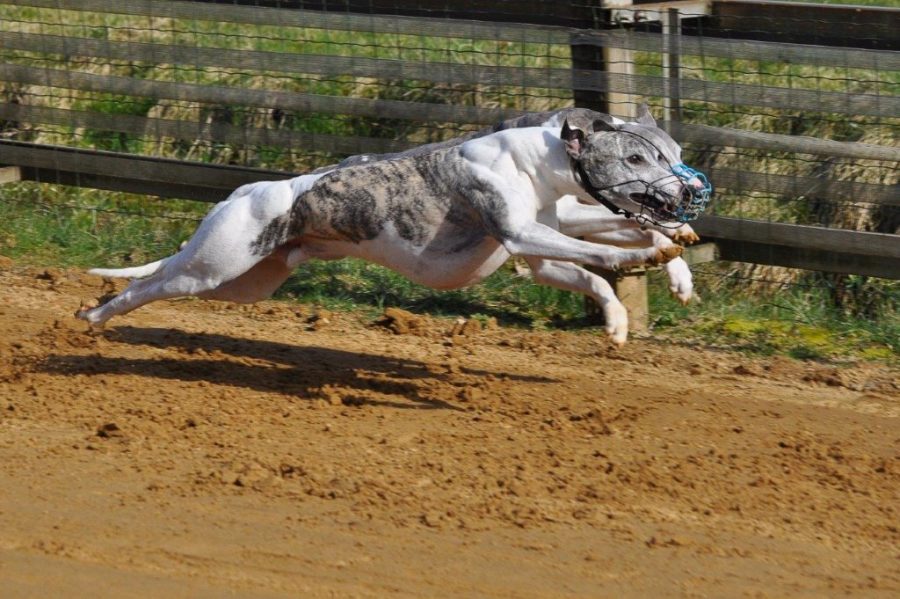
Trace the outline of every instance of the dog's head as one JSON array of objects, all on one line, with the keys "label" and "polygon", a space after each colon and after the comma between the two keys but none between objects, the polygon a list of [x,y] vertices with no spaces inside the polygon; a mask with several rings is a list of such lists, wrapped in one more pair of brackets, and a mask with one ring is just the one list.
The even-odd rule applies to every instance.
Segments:
[{"label": "dog's head", "polygon": [[704,175],[684,165],[681,160],[681,148],[666,132],[659,128],[646,106],[640,106],[637,121],[629,123],[618,122],[608,115],[585,110],[574,111],[566,119],[561,134],[577,177],[585,191],[596,200],[620,212],[657,223],[674,222],[683,223],[694,219],[702,213],[711,198],[712,188]]}]

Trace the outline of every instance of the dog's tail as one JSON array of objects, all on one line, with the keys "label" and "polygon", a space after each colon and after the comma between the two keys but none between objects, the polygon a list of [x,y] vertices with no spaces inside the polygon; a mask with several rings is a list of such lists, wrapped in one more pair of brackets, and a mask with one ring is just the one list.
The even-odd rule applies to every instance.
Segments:
[{"label": "dog's tail", "polygon": [[134,267],[114,269],[97,268],[88,270],[89,274],[105,277],[128,278],[140,278],[152,275],[165,265],[171,257],[167,257],[160,260],[143,265]]}]

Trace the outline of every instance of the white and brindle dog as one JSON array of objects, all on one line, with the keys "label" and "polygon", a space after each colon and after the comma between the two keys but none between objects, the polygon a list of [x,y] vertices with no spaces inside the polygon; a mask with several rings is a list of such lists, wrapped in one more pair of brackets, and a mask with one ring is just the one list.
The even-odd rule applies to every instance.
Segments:
[{"label": "white and brindle dog", "polygon": [[[706,184],[695,176],[672,171],[681,162],[680,147],[656,125],[646,108],[635,124],[583,109],[572,109],[553,115],[530,116],[502,123],[495,132],[458,143],[440,144],[383,159],[368,157],[348,160],[337,168],[285,180],[243,185],[211,210],[187,244],[174,256],[133,268],[91,270],[96,275],[137,278],[121,293],[100,307],[83,306],[76,315],[95,326],[156,300],[185,296],[250,303],[269,297],[298,265],[310,259],[361,258],[386,266],[425,286],[447,290],[478,283],[514,255],[526,259],[537,282],[590,295],[603,308],[606,332],[618,346],[627,340],[627,312],[605,279],[579,266],[583,264],[610,271],[633,266],[666,264],[673,292],[684,302],[691,297],[690,272],[680,256],[682,248],[671,240],[692,241],[697,238],[688,225],[677,225],[697,212],[696,192]],[[644,227],[649,220],[664,226]]]}]

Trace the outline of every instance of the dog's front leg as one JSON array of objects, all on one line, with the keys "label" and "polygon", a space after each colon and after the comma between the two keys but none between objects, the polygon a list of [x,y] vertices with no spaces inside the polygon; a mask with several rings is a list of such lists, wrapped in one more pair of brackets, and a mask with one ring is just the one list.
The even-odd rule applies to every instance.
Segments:
[{"label": "dog's front leg", "polygon": [[560,199],[557,203],[557,216],[560,231],[567,235],[574,237],[580,237],[595,234],[619,231],[625,229],[642,229],[656,231],[676,242],[688,245],[699,241],[699,237],[688,224],[668,223],[659,226],[648,223],[639,223],[636,219],[612,214],[606,207],[581,204],[572,196],[567,196]]},{"label": "dog's front leg", "polygon": [[627,339],[628,323],[627,311],[615,294],[611,286],[605,279],[572,263],[534,258],[526,258],[536,282],[569,291],[581,293],[592,297],[600,306],[603,311],[605,322],[605,329],[612,342],[621,347]]},{"label": "dog's front leg", "polygon": [[664,248],[651,247],[632,249],[626,249],[574,239],[563,234],[552,227],[532,221],[520,223],[517,229],[505,235],[501,242],[509,253],[515,256],[552,259],[585,264],[608,270],[617,270],[623,267],[664,264],[681,255],[682,248],[674,245]]},{"label": "dog's front leg", "polygon": [[623,229],[638,229],[641,225],[633,219],[611,213],[606,207],[580,204],[574,196],[565,196],[556,203],[556,217],[558,228],[563,234],[573,237],[583,237],[590,234],[594,234],[619,231]]},{"label": "dog's front leg", "polygon": [[[660,250],[671,247],[677,247],[669,238],[654,230],[646,230],[637,228],[616,231],[591,234],[585,236],[586,240],[597,243],[627,246],[637,244],[642,246],[649,244]],[[692,274],[684,259],[678,257],[664,264],[669,281],[669,291],[683,304],[687,304],[693,296],[693,289]]]},{"label": "dog's front leg", "polygon": [[[645,247],[649,245],[661,250],[675,245],[668,237],[679,238],[673,233],[682,229],[662,229],[642,227],[636,220],[610,214],[604,207],[579,204],[570,197],[561,199],[557,204],[556,218],[560,231],[566,235],[583,237],[589,242],[618,246]],[[686,262],[679,256],[664,264],[670,282],[669,287],[672,294],[683,304],[688,303],[693,295],[692,275]],[[682,233],[696,236],[688,225],[682,225],[688,229]]]}]

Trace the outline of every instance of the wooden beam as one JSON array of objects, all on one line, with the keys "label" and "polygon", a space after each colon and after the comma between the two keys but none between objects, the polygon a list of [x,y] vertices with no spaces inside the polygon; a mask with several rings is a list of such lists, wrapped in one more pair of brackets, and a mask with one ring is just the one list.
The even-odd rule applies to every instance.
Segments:
[{"label": "wooden beam", "polygon": [[257,181],[286,179],[296,174],[263,169],[188,162],[176,160],[99,151],[0,140],[0,154],[6,162],[19,165],[24,180],[110,189],[168,197],[206,201],[220,201],[240,185]]},{"label": "wooden beam", "polygon": [[880,256],[833,252],[783,245],[724,239],[717,239],[716,244],[721,260],[788,267],[815,271],[861,275],[889,279],[900,279],[900,260],[895,259],[891,260]]},{"label": "wooden beam", "polygon": [[786,2],[751,0],[715,0],[713,4],[713,18],[702,26],[702,35],[742,39],[787,42],[795,44],[819,44],[828,46],[853,47],[900,51],[900,12],[894,7],[858,6],[847,4],[829,4],[806,2]]},{"label": "wooden beam", "polygon": [[674,123],[672,134],[675,139],[681,143],[694,143],[733,147],[762,149],[772,152],[788,152],[846,158],[878,160],[893,162],[900,161],[900,147],[828,140],[802,136],[748,131],[731,128],[696,124]]}]

